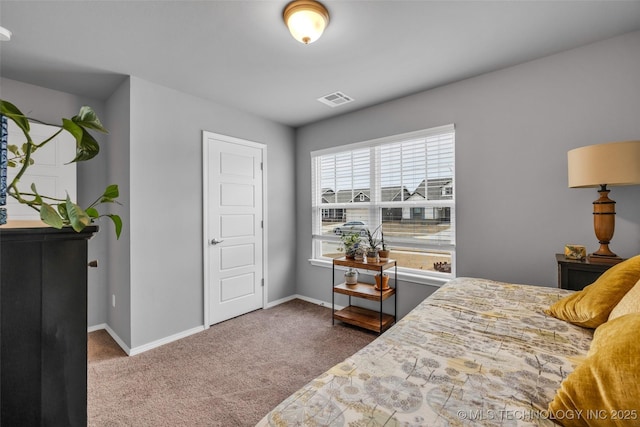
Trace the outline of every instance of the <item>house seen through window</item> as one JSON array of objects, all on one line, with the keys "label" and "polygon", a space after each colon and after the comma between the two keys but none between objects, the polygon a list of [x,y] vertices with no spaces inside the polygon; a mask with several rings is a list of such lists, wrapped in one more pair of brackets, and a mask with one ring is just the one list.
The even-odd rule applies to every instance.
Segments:
[{"label": "house seen through window", "polygon": [[455,256],[455,149],[455,133],[453,124],[431,129],[313,152],[312,156],[313,258],[322,260],[345,256],[339,250],[342,233],[366,233],[366,229],[382,231],[387,245],[391,250],[391,258],[398,261],[399,270],[412,273],[443,275],[452,273]]}]

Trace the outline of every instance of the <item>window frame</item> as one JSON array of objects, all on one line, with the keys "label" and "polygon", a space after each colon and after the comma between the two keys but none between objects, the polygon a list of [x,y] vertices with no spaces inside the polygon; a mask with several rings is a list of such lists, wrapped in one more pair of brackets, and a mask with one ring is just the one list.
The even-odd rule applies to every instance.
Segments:
[{"label": "window frame", "polygon": [[393,238],[393,246],[449,251],[451,255],[451,273],[445,273],[429,270],[423,270],[398,266],[398,274],[400,279],[424,284],[438,285],[456,277],[456,237],[455,214],[456,205],[455,152],[455,124],[441,126],[365,141],[343,145],[311,152],[312,214],[312,256],[309,262],[313,265],[327,267],[332,265],[332,258],[322,256],[322,241],[340,242],[339,236],[322,234],[322,212],[326,209],[350,209],[358,208],[352,203],[322,203],[322,193],[321,183],[317,183],[319,172],[321,156],[350,152],[366,148],[371,149],[370,164],[374,165],[373,169],[380,166],[375,154],[379,151],[374,148],[387,144],[404,142],[413,139],[421,139],[449,133],[453,134],[453,164],[451,192],[451,199],[444,200],[396,201],[385,201],[375,200],[381,195],[380,171],[372,170],[370,178],[370,201],[366,204],[369,211],[369,224],[375,228],[378,224],[382,224],[382,210],[386,208],[406,208],[410,209],[423,208],[450,207],[452,236],[449,244],[439,243],[423,243],[417,242],[413,239]]}]

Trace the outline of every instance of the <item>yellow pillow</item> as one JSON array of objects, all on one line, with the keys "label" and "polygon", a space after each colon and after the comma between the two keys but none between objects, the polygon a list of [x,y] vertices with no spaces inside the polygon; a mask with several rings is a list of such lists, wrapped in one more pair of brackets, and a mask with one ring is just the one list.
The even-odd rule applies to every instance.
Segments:
[{"label": "yellow pillow", "polygon": [[607,321],[611,311],[640,278],[640,255],[638,255],[613,266],[604,273],[593,283],[583,289],[560,300],[552,305],[545,313],[552,316],[583,327],[595,328]]},{"label": "yellow pillow", "polygon": [[564,380],[548,408],[551,416],[565,427],[584,426],[627,426],[640,424],[640,350],[640,312],[622,316],[604,324],[596,330],[587,358]]},{"label": "yellow pillow", "polygon": [[625,295],[620,301],[614,308],[609,315],[608,322],[615,319],[626,314],[635,313],[640,313],[640,279]]}]

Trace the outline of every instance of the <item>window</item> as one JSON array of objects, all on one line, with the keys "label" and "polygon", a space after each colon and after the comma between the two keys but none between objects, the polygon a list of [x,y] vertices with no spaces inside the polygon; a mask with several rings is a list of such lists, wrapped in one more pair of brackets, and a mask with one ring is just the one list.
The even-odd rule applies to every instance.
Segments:
[{"label": "window", "polygon": [[431,129],[313,152],[312,156],[313,259],[326,260],[341,256],[339,236],[344,232],[366,233],[366,229],[373,231],[379,228],[383,231],[386,244],[391,250],[391,257],[398,261],[399,272],[424,275],[451,276],[455,257],[455,146],[455,134],[453,124]]}]

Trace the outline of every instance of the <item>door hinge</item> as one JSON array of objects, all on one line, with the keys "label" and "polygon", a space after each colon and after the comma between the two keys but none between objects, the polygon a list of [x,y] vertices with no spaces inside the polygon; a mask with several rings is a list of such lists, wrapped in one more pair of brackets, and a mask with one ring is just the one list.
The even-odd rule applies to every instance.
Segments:
[{"label": "door hinge", "polygon": [[261,162],[260,165],[260,170],[263,170],[263,162]]},{"label": "door hinge", "polygon": [[262,278],[261,281],[261,286],[264,287],[264,278]]},{"label": "door hinge", "polygon": [[264,222],[265,221],[261,220],[261,228],[264,228]]}]

